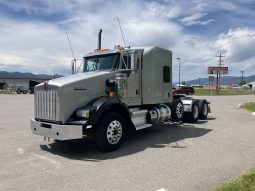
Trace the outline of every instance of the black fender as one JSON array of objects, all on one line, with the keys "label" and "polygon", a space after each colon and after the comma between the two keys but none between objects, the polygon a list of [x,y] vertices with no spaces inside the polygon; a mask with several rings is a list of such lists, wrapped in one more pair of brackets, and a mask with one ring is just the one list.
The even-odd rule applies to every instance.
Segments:
[{"label": "black fender", "polygon": [[116,112],[121,114],[127,122],[130,122],[131,121],[130,117],[130,113],[128,108],[126,104],[124,103],[118,98],[112,97],[114,98],[106,97],[99,97],[92,100],[86,105],[78,109],[86,110],[90,110],[89,115],[90,116],[87,123],[85,124],[90,125],[97,124],[104,113],[107,112],[111,111],[112,112]]}]

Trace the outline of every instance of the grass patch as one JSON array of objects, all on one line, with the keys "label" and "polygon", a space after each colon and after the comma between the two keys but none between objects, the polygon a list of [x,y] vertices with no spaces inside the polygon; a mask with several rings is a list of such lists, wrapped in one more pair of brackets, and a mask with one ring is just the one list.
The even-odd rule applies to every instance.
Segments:
[{"label": "grass patch", "polygon": [[[251,95],[255,94],[255,90],[247,90],[239,89],[233,90],[225,89],[221,89],[220,91],[220,95]],[[200,96],[212,96],[216,95],[216,90],[213,90],[209,91],[209,89],[195,89],[195,95]]]},{"label": "grass patch", "polygon": [[212,189],[212,191],[254,191],[255,189],[255,169],[253,169],[238,177],[232,179],[228,181],[223,183]]},{"label": "grass patch", "polygon": [[248,102],[250,103],[245,103],[245,104],[240,107],[243,108],[244,108],[248,110],[248,111],[255,112],[255,102]]}]

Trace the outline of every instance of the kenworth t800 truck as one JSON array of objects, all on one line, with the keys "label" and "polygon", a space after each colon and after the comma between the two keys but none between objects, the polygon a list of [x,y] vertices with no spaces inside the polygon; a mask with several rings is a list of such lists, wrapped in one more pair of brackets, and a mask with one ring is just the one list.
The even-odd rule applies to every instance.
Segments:
[{"label": "kenworth t800 truck", "polygon": [[68,140],[81,139],[88,135],[94,135],[99,148],[105,151],[112,151],[118,149],[121,145],[127,133],[131,130],[138,130],[146,128],[156,124],[169,123],[170,121],[179,122],[183,120],[191,122],[195,122],[199,119],[206,119],[210,108],[209,103],[205,100],[199,100],[186,97],[174,97],[172,94],[172,52],[168,50],[156,47],[148,47],[126,48],[118,46],[113,50],[98,49],[84,57],[83,72],[76,74],[56,79],[35,86],[34,103],[35,116],[31,121],[31,129],[33,133],[45,137],[52,138],[56,140]]}]

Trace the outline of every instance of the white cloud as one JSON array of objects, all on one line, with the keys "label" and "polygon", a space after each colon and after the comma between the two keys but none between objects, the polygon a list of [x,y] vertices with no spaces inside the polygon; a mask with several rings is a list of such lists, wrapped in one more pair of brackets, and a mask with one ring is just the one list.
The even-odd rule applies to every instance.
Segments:
[{"label": "white cloud", "polygon": [[89,7],[92,6],[96,3],[101,2],[98,0],[77,0],[73,1],[67,0],[53,0],[55,1],[49,0],[43,0],[45,1],[37,0],[21,0],[17,2],[18,1],[10,1],[0,0],[0,3],[6,5],[4,6],[8,8],[15,12],[24,12],[30,15],[45,15],[47,16],[58,13],[65,13],[72,14],[75,12],[72,10],[81,11],[83,10],[79,8]]},{"label": "white cloud", "polygon": [[208,14],[205,13],[196,13],[190,16],[186,17],[185,17],[182,19],[180,20],[185,23],[200,19],[201,18],[206,15]]},{"label": "white cloud", "polygon": [[180,20],[183,24],[187,26],[198,25],[206,25],[214,21],[214,19],[202,20],[200,19],[203,17],[207,15],[207,13],[195,13],[195,14],[185,17]]},{"label": "white cloud", "polygon": [[233,29],[229,30],[226,34],[221,34],[214,44],[214,47],[222,51],[226,56],[226,61],[230,67],[232,67],[233,71],[238,72],[241,70],[246,70],[246,74],[254,74],[255,68],[255,56],[254,52],[255,48],[255,29],[247,28],[236,28],[238,29]]},{"label": "white cloud", "polygon": [[[65,33],[55,26],[54,25],[41,22],[19,22],[9,19],[1,17],[0,22],[1,20],[0,39],[1,43],[0,48],[1,55],[0,63],[7,65],[20,65],[29,68],[30,65],[30,71],[37,73],[52,73],[62,67],[65,67],[67,70],[67,64],[62,63],[63,59],[67,57],[68,48]],[[17,69],[13,66],[13,70]],[[0,68],[1,71],[1,65]]]},{"label": "white cloud", "polygon": [[[212,22],[214,18],[208,19],[203,19],[209,15],[209,12],[216,9],[211,1],[164,1],[164,3],[135,1],[94,1],[90,0],[84,1],[80,0],[72,1],[65,0],[61,1],[52,1],[48,0],[44,1],[36,1],[22,0],[23,3],[10,1],[5,2],[9,8],[18,11],[23,11],[30,15],[23,19],[18,19],[2,14],[0,18],[1,27],[0,32],[0,70],[17,70],[41,73],[53,74],[54,72],[65,73],[70,70],[70,62],[72,58],[65,32],[68,32],[73,46],[76,57],[80,58],[89,52],[94,50],[97,45],[97,34],[99,29],[103,28],[102,44],[103,48],[113,48],[114,45],[122,43],[122,39],[117,22],[116,17],[117,15],[120,19],[127,44],[133,46],[159,46],[173,50],[173,56],[174,80],[177,79],[178,64],[176,57],[182,57],[182,79],[187,80],[200,77],[206,77],[207,67],[210,65],[216,65],[217,61],[216,56],[221,50],[226,56],[226,65],[231,66],[231,71],[237,74],[240,69],[240,65],[245,65],[244,69],[255,71],[253,62],[254,38],[254,30],[250,28],[241,28],[224,31],[218,36],[204,36],[201,34],[192,34],[187,31],[187,28],[197,25],[207,25]],[[65,15],[53,22],[49,20],[50,15],[59,14]],[[228,9],[234,10],[237,8],[233,5]],[[182,21],[184,26],[177,22]],[[43,20],[45,15],[48,20]]]},{"label": "white cloud", "polygon": [[22,56],[18,56],[11,54],[1,54],[0,52],[0,63],[4,63],[12,65],[16,65],[18,63],[24,65],[25,65],[28,60]]},{"label": "white cloud", "polygon": [[149,18],[147,17],[152,18],[158,17],[165,18],[177,18],[181,13],[181,7],[173,2],[167,2],[167,4],[161,4],[158,2],[152,2],[154,1],[146,3],[145,4],[145,9],[142,13],[143,16]]},{"label": "white cloud", "polygon": [[218,63],[218,59],[219,58],[215,57],[221,53],[225,56],[224,61],[224,65],[229,67],[229,75],[234,75],[239,76],[241,70],[245,70],[245,76],[254,75],[255,69],[255,56],[254,52],[255,48],[255,29],[249,28],[238,28],[234,29],[230,29],[228,32],[220,34],[216,39],[208,39],[206,42],[201,39],[187,36],[183,36],[185,40],[178,44],[178,46],[174,47],[175,52],[174,57],[174,69],[177,73],[178,69],[178,62],[175,57],[182,57],[182,80],[196,79],[199,77],[206,77],[207,67],[210,66],[216,66]]}]

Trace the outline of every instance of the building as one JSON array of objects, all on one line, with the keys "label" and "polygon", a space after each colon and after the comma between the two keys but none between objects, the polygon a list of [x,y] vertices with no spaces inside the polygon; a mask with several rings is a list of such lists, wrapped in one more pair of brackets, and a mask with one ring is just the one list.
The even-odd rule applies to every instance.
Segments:
[{"label": "building", "polygon": [[32,91],[33,92],[34,87],[38,84],[48,80],[50,79],[43,79],[29,78],[25,78],[7,77],[0,77],[0,90],[7,89],[11,89],[15,90],[19,88],[26,90]]},{"label": "building", "polygon": [[248,89],[255,90],[255,81],[251,82],[250,82],[243,85],[242,86],[243,89]]}]

